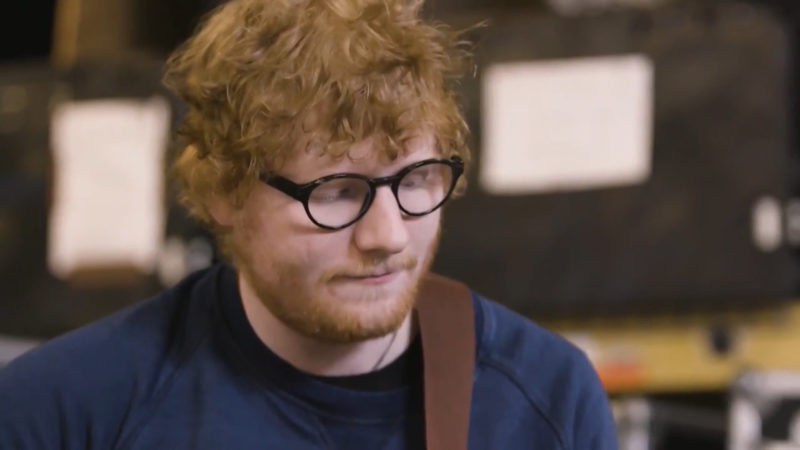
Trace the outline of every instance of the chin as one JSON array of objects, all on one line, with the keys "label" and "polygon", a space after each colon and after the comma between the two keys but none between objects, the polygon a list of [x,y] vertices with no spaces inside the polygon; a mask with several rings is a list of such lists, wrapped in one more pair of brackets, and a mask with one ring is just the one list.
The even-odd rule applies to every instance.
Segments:
[{"label": "chin", "polygon": [[396,330],[411,311],[414,305],[416,290],[404,284],[403,289],[382,287],[367,289],[360,289],[356,296],[355,292],[339,292],[335,295],[318,298],[314,301],[315,305],[311,308],[315,313],[302,323],[294,322],[294,329],[316,339],[334,342],[349,343],[362,341],[383,336]]}]

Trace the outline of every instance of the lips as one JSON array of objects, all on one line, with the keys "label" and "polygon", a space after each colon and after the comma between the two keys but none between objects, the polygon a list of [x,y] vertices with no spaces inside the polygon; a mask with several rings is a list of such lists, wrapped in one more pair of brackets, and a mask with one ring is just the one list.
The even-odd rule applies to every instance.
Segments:
[{"label": "lips", "polygon": [[368,279],[379,278],[397,273],[397,271],[388,271],[386,272],[379,272],[367,274],[349,275],[343,275],[343,278],[360,279]]},{"label": "lips", "polygon": [[378,272],[369,274],[361,275],[357,275],[352,278],[375,278],[387,275],[394,273],[396,273],[396,271],[386,271],[382,272]]},{"label": "lips", "polygon": [[395,279],[402,271],[384,271],[382,272],[375,272],[367,274],[349,275],[344,275],[339,278],[345,281],[352,281],[363,282],[371,284],[380,284],[389,282]]},{"label": "lips", "polygon": [[394,280],[399,278],[405,273],[412,274],[414,269],[417,265],[417,258],[409,256],[395,259],[390,261],[385,261],[375,264],[354,265],[347,267],[333,268],[324,275],[321,279],[335,282],[341,282],[374,283],[378,284]]}]

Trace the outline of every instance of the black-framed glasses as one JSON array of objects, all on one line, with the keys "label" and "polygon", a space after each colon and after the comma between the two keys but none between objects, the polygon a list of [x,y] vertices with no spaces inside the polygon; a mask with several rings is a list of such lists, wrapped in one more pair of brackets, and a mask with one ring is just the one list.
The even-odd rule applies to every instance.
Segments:
[{"label": "black-framed glasses", "polygon": [[311,221],[321,228],[335,230],[346,228],[360,219],[368,210],[374,199],[377,187],[389,185],[402,212],[410,216],[422,216],[431,213],[443,205],[451,195],[458,179],[463,172],[463,161],[456,156],[449,159],[427,159],[407,166],[392,176],[373,178],[353,173],[343,173],[328,175],[304,184],[297,184],[281,176],[266,174],[261,175],[260,180],[303,203],[306,212]]}]

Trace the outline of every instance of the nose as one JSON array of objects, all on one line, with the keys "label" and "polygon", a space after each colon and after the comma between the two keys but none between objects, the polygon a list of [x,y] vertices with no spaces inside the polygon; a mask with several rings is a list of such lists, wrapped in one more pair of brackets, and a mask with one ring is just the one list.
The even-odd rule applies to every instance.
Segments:
[{"label": "nose", "polygon": [[370,253],[395,254],[404,250],[409,240],[409,236],[403,216],[392,191],[388,186],[382,186],[377,189],[372,203],[368,211],[354,226],[354,241],[357,248],[363,252]]}]

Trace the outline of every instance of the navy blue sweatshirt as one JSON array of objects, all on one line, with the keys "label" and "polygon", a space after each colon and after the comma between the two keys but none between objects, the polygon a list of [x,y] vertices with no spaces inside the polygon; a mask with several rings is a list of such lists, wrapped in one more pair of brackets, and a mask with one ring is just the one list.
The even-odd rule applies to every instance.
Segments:
[{"label": "navy blue sweatshirt", "polygon": [[[51,341],[22,356],[0,371],[0,449],[282,449],[367,449],[392,450],[424,448],[422,405],[416,383],[377,390],[358,389],[298,371],[269,350],[258,338],[246,318],[237,289],[235,272],[227,266],[218,266],[193,275],[160,295]],[[616,449],[615,429],[604,390],[584,354],[563,339],[495,303],[473,294],[477,346],[469,441],[469,449]]]}]

